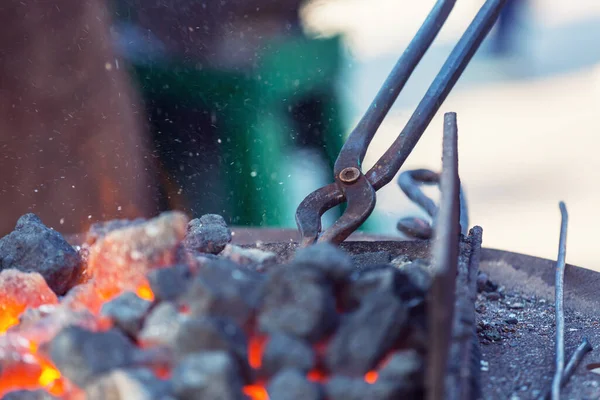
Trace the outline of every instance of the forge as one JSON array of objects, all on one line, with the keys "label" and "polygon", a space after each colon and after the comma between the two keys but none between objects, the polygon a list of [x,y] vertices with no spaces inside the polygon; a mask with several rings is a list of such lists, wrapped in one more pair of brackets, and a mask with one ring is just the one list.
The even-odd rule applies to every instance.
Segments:
[{"label": "forge", "polygon": [[[239,400],[546,399],[561,392],[567,398],[600,399],[600,381],[595,378],[600,361],[597,351],[588,354],[600,339],[599,273],[565,264],[567,213],[563,203],[559,262],[483,248],[483,228],[469,225],[467,204],[458,172],[458,126],[456,113],[445,113],[441,172],[427,170],[403,171],[397,181],[403,192],[428,213],[430,219],[404,218],[397,227],[410,241],[355,232],[374,209],[376,191],[392,181],[493,24],[505,1],[487,0],[447,60],[397,140],[369,172],[360,167],[371,138],[449,14],[455,1],[439,0],[367,112],[344,146],[334,168],[334,182],[309,194],[297,209],[298,231],[230,226],[217,214],[191,216],[172,210],[151,218],[110,220],[92,224],[88,231],[64,237],[33,213],[20,216],[13,231],[0,239],[0,395],[3,399],[120,400]],[[323,231],[320,218],[326,210],[347,202],[342,218]],[[438,205],[421,191],[421,185],[438,185],[441,195]]]}]

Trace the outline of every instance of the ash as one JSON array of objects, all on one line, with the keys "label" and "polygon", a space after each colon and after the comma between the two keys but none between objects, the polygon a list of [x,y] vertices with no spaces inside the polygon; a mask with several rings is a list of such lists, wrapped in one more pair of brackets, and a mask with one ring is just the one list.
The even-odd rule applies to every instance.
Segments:
[{"label": "ash", "polygon": [[[538,399],[546,393],[551,386],[555,353],[555,320],[554,305],[552,301],[518,291],[490,285],[488,279],[488,284],[479,295],[476,303],[477,329],[481,345],[482,360],[481,365],[484,399]],[[600,338],[600,319],[569,308],[567,299],[565,311],[566,331],[566,358],[570,356],[584,337],[591,338]],[[565,399],[600,399],[600,382],[597,376],[586,369],[586,365],[600,360],[595,350],[586,357],[562,392]]]}]

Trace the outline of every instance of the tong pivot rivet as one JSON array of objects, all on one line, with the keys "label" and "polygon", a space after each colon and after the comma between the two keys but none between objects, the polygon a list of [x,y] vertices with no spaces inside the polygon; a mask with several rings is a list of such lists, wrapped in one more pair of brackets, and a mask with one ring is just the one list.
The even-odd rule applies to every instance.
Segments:
[{"label": "tong pivot rivet", "polygon": [[339,178],[342,182],[347,183],[353,183],[357,181],[360,176],[361,173],[359,169],[355,167],[347,167],[342,170],[339,175]]}]

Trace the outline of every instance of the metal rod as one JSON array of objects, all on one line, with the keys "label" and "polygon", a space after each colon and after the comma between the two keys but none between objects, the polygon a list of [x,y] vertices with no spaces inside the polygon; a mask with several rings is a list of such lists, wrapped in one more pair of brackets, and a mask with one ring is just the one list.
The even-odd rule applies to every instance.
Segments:
[{"label": "metal rod", "polygon": [[[469,263],[459,263],[458,268],[454,322],[453,323],[453,340],[450,348],[449,371],[446,381],[446,391],[445,400],[458,400],[479,399],[481,390],[480,383],[480,368],[478,354],[479,341],[475,329],[475,304],[477,297],[477,279],[481,257],[482,235],[482,227],[476,226],[468,234],[467,239],[471,248]],[[473,359],[477,359],[478,364],[474,365]]]},{"label": "metal rod", "polygon": [[451,337],[451,330],[454,314],[456,279],[458,266],[460,227],[459,217],[460,205],[458,167],[457,132],[456,113],[446,113],[444,117],[444,124],[442,170],[440,181],[441,197],[438,215],[438,224],[435,234],[435,240],[432,252],[433,256],[433,280],[428,301],[430,307],[428,314],[430,345],[428,357],[427,396],[429,400],[443,400],[446,389],[445,380],[447,375],[448,359]]},{"label": "metal rod", "polygon": [[581,343],[577,348],[569,360],[564,370],[561,380],[561,387],[564,387],[568,382],[575,371],[587,353],[593,350],[593,347],[586,337],[584,338]]},{"label": "metal rod", "polygon": [[[593,350],[593,347],[587,338],[583,338],[582,342],[580,344],[572,355],[567,364],[564,370],[561,380],[561,388],[566,385],[577,368],[582,361],[586,354]],[[551,400],[551,390],[547,390],[549,391],[539,400]]]},{"label": "metal rod", "polygon": [[[425,169],[419,169],[402,172],[399,176],[397,182],[401,189],[411,201],[423,209],[431,218],[431,224],[419,218],[409,217],[401,219],[397,224],[397,228],[407,236],[422,239],[430,239],[434,229],[438,208],[434,201],[424,194],[420,187],[422,185],[439,185],[440,178],[438,173]],[[461,184],[460,189],[460,217],[461,233],[467,237],[469,230],[469,224],[468,209],[464,192]]]},{"label": "metal rod", "polygon": [[561,201],[559,205],[562,220],[561,222],[559,246],[557,264],[555,274],[555,307],[556,329],[556,348],[555,373],[552,384],[552,400],[560,400],[561,381],[564,373],[564,322],[564,276],[566,252],[566,247],[568,220],[568,215],[565,203]]}]

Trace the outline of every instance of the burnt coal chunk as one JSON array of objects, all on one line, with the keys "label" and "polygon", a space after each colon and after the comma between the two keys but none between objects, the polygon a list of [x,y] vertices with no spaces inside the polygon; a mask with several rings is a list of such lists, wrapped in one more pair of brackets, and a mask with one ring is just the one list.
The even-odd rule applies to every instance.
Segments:
[{"label": "burnt coal chunk", "polygon": [[190,284],[185,294],[180,300],[189,306],[192,316],[205,316],[226,317],[231,319],[241,326],[246,324],[258,306],[261,298],[265,280],[264,275],[243,269],[233,263],[224,260],[209,263],[199,270],[197,275]]},{"label": "burnt coal chunk", "polygon": [[302,340],[278,333],[275,333],[269,337],[264,349],[262,357],[262,362],[261,373],[270,378],[278,372],[288,368],[292,368],[300,371],[306,374],[309,371],[315,366],[316,358],[315,353],[310,345]]},{"label": "burnt coal chunk", "polygon": [[363,400],[367,399],[372,400],[379,400],[371,396],[371,391],[370,384],[362,379],[336,375],[330,378],[324,386],[327,400]]},{"label": "burnt coal chunk", "polygon": [[244,378],[250,378],[250,368],[248,362],[248,342],[245,333],[234,323],[230,319],[209,317],[187,318],[179,327],[175,340],[175,352],[177,359],[181,359],[191,353],[212,350],[220,350],[225,351],[234,356],[242,373],[244,374]]},{"label": "burnt coal chunk", "polygon": [[164,345],[173,348],[175,345],[175,340],[177,332],[183,320],[174,304],[167,302],[162,302],[157,305],[148,315],[144,321],[142,330],[138,333],[138,340],[147,345]]},{"label": "burnt coal chunk", "polygon": [[208,399],[231,400],[246,400],[243,391],[243,384],[239,374],[236,361],[228,354],[222,351],[209,351],[200,353],[191,354],[185,357],[175,368],[171,379],[174,392],[178,400],[204,400]]},{"label": "burnt coal chunk", "polygon": [[32,390],[34,391],[26,390],[20,390],[16,391],[13,391],[6,394],[2,397],[2,400],[57,400],[58,398],[53,396],[45,390]]},{"label": "burnt coal chunk", "polygon": [[258,321],[260,331],[269,334],[279,332],[294,336],[313,342],[318,341],[334,329],[337,323],[337,315],[335,307],[335,300],[332,289],[321,272],[312,268],[299,268],[295,266],[288,266],[273,270],[269,275],[265,288],[265,296],[259,312]]},{"label": "burnt coal chunk", "polygon": [[410,282],[424,293],[428,291],[431,285],[432,281],[432,275],[431,270],[429,265],[422,261],[417,260],[398,267],[398,269],[408,276]]},{"label": "burnt coal chunk", "polygon": [[42,275],[51,289],[58,295],[63,295],[76,283],[80,276],[81,270],[81,258],[74,248],[56,231],[45,226],[35,214],[26,214],[18,220],[14,231],[0,239],[0,270],[13,268],[25,272],[37,272]]},{"label": "burnt coal chunk", "polygon": [[368,371],[373,369],[381,359],[398,341],[406,329],[408,320],[406,307],[396,296],[388,292],[375,292],[364,298],[358,310],[348,316],[337,330],[327,348],[325,357],[328,368],[335,373],[353,376],[362,376]]},{"label": "burnt coal chunk", "polygon": [[132,292],[126,292],[116,298],[103,305],[101,310],[101,314],[108,317],[114,322],[115,326],[119,328],[128,335],[135,337],[141,329],[143,320],[151,306],[151,302],[142,299]]},{"label": "burnt coal chunk", "polygon": [[378,380],[369,386],[369,399],[378,400],[416,399],[420,399],[425,398],[423,388],[410,388],[405,385],[404,381],[396,381]]},{"label": "burnt coal chunk", "polygon": [[[409,392],[404,389],[400,383],[377,380],[374,384],[367,383],[363,378],[352,378],[338,375],[332,377],[325,385],[325,391],[328,400],[361,400],[365,399],[374,400],[418,399],[423,398],[422,393],[417,392]],[[420,394],[415,396],[416,393]]]},{"label": "burnt coal chunk", "polygon": [[293,369],[287,369],[278,373],[270,382],[267,389],[270,398],[280,400],[321,400],[323,397],[323,392],[319,385],[308,380],[303,372]]},{"label": "burnt coal chunk", "polygon": [[150,271],[147,275],[148,280],[153,293],[157,301],[173,301],[179,298],[186,291],[192,275],[189,267],[184,264],[179,264],[171,267],[157,269]]},{"label": "burnt coal chunk", "polygon": [[390,265],[383,264],[383,265],[372,266],[356,272],[352,275],[351,279],[347,284],[343,286],[340,292],[340,303],[345,310],[352,310],[361,304],[365,297],[376,291],[388,292],[393,294],[403,301],[408,301],[416,299],[423,300],[425,293],[417,286],[413,282],[407,274]]},{"label": "burnt coal chunk", "polygon": [[296,253],[292,263],[300,265],[308,265],[321,271],[329,279],[335,282],[341,282],[348,278],[351,273],[355,270],[353,260],[349,254],[330,243],[323,242],[305,248],[299,249]]},{"label": "burnt coal chunk", "polygon": [[212,214],[207,214],[194,219],[188,223],[187,232],[184,242],[184,246],[188,249],[203,253],[219,254],[232,239],[232,235],[225,221],[220,215]]},{"label": "burnt coal chunk", "polygon": [[85,387],[86,400],[103,400],[107,399],[116,400],[127,400],[131,399],[150,400],[165,400],[171,398],[172,387],[170,382],[159,379],[151,370],[143,368],[137,369],[118,369],[102,376],[92,382]]},{"label": "burnt coal chunk", "polygon": [[379,371],[378,381],[376,383],[381,390],[391,390],[398,396],[408,396],[415,395],[424,389],[425,370],[423,357],[416,350],[405,350],[403,351],[395,352],[386,363]]},{"label": "burnt coal chunk", "polygon": [[114,329],[104,332],[91,332],[75,326],[64,328],[50,343],[49,352],[52,360],[61,373],[76,385],[82,387],[101,375],[114,369],[132,366],[135,357],[136,347],[119,331]]}]

